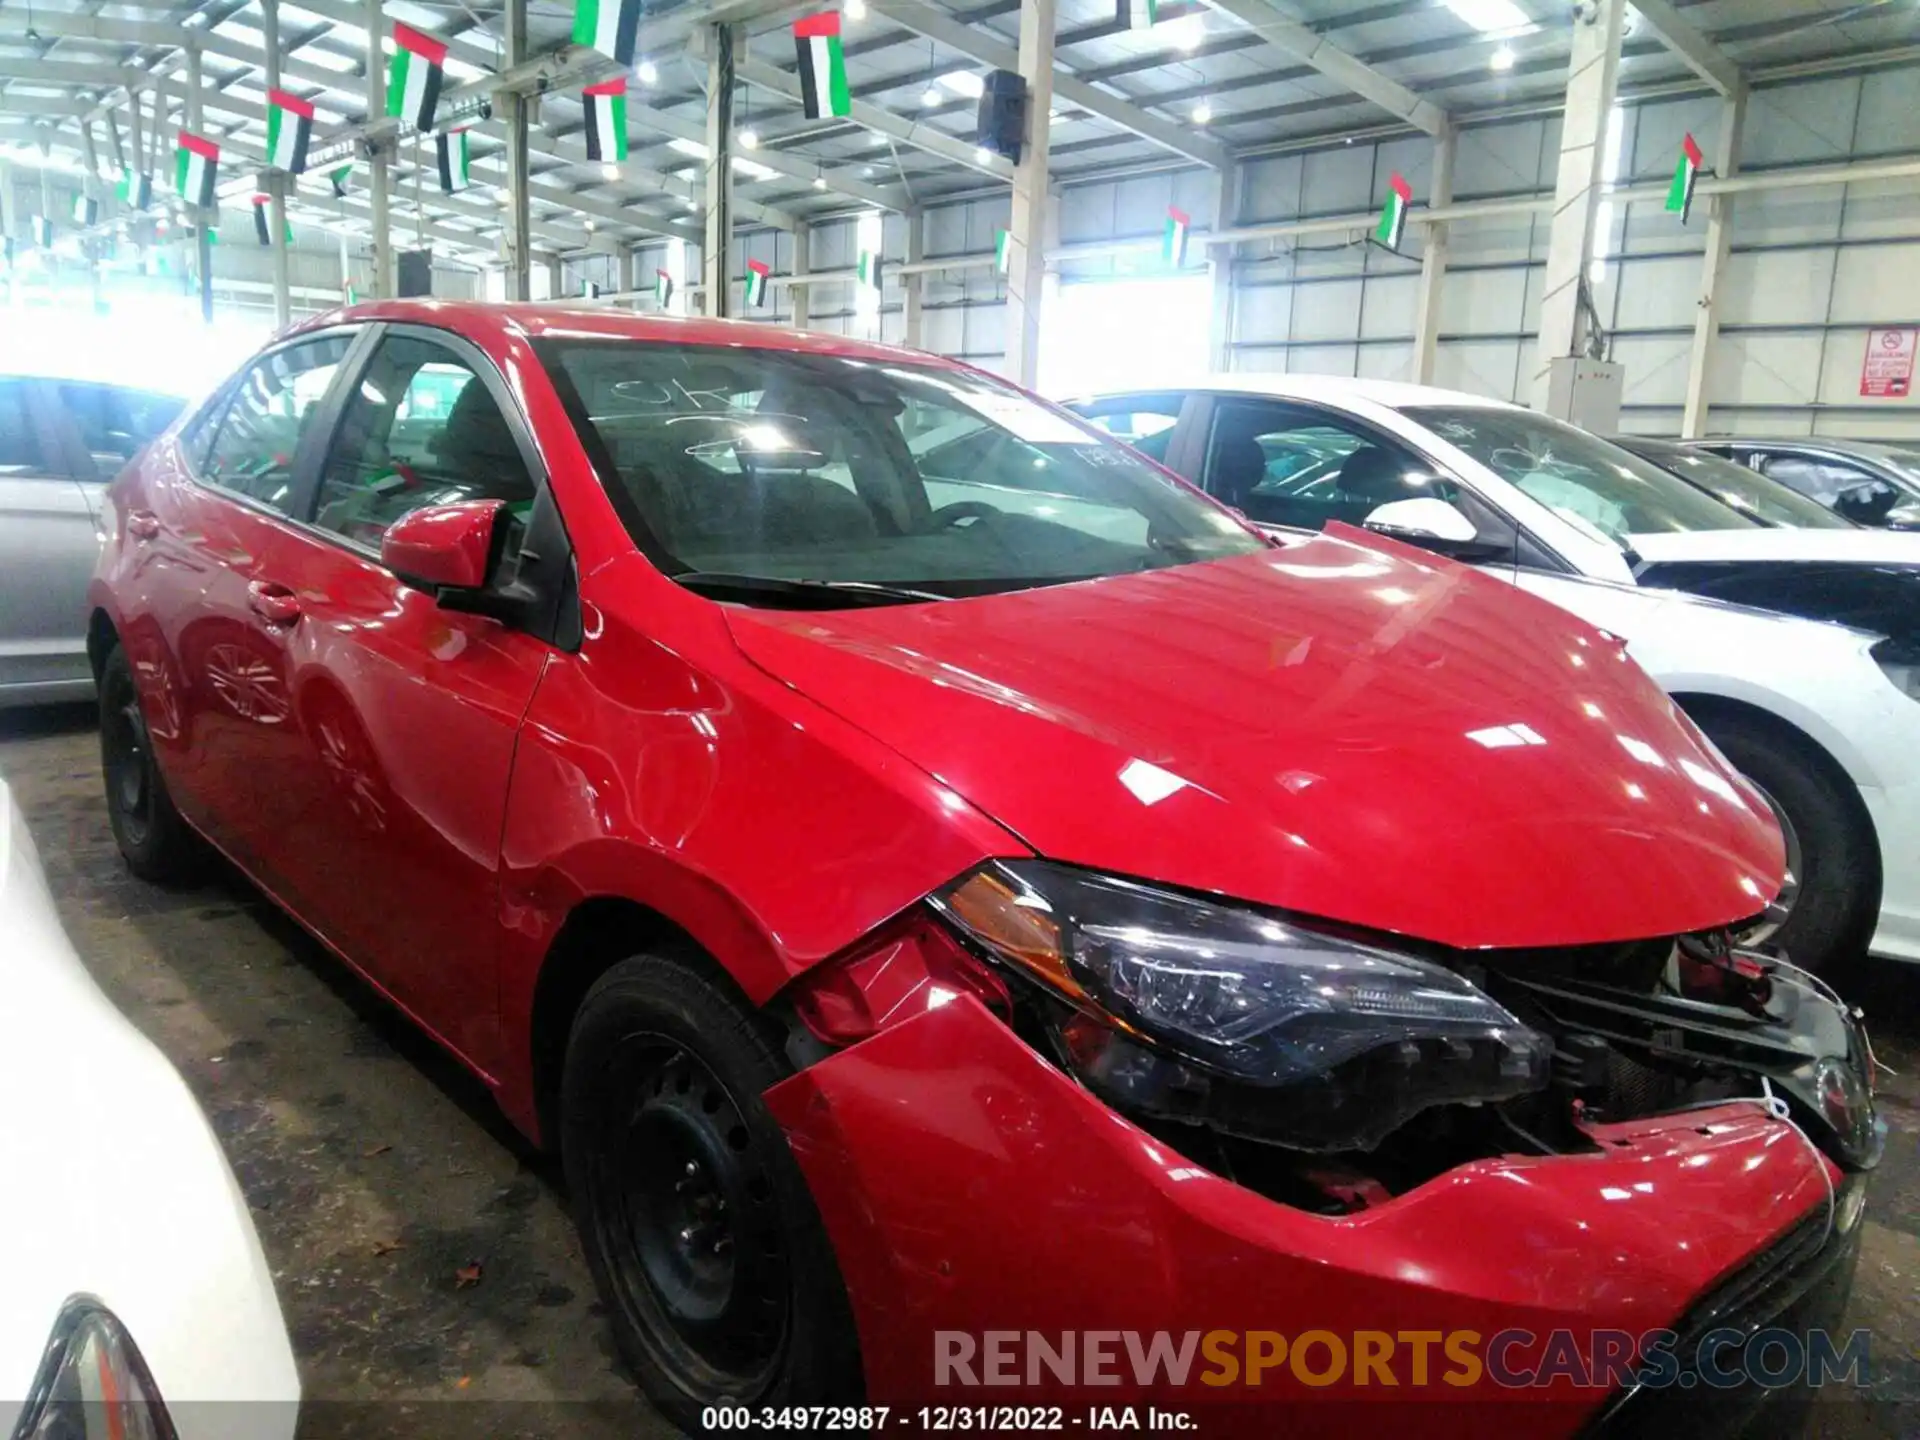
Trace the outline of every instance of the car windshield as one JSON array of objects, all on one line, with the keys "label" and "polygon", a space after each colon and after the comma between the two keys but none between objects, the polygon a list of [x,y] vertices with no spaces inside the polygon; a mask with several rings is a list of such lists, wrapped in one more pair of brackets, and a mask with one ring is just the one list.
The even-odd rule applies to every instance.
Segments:
[{"label": "car windshield", "polygon": [[1657,466],[1602,439],[1550,417],[1522,409],[1466,406],[1409,406],[1403,412],[1584,532],[1598,535],[1625,549],[1637,533],[1745,529],[1760,523],[1696,489]]},{"label": "car windshield", "polygon": [[870,601],[888,587],[901,599],[971,595],[1156,568],[1257,551],[1263,543],[1231,517],[1100,432],[993,379],[962,370],[744,347],[696,347],[568,338],[542,340],[538,348],[634,541],[665,571],[689,584],[731,579],[741,599],[771,604],[797,583],[809,587],[810,604],[833,605],[835,585]]},{"label": "car windshield", "polygon": [[1642,457],[1704,490],[1727,505],[1772,526],[1817,529],[1857,529],[1853,523],[1810,498],[1778,482],[1767,479],[1743,464],[1713,454],[1662,444]]}]

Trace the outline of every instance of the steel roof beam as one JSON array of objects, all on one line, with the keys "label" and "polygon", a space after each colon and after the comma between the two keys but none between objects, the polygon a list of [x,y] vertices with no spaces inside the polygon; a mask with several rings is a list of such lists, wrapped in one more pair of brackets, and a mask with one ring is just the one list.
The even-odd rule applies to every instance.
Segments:
[{"label": "steel roof beam", "polygon": [[[1229,162],[1227,148],[1189,126],[1165,120],[1128,101],[1098,89],[1070,71],[1056,68],[1052,79],[1056,98],[1167,150],[1219,170]],[[950,11],[922,0],[869,0],[869,8],[875,13],[991,68],[1018,71],[1018,52],[983,29],[960,22]]]},{"label": "steel roof beam", "polygon": [[1692,70],[1725,97],[1732,97],[1740,92],[1742,79],[1738,65],[1700,30],[1682,16],[1668,0],[1631,0],[1632,6],[1666,46]]},{"label": "steel roof beam", "polygon": [[1355,57],[1306,25],[1284,15],[1268,0],[1211,0],[1215,8],[1239,21],[1274,47],[1294,55],[1334,81],[1436,138],[1444,134],[1448,121],[1447,111]]}]

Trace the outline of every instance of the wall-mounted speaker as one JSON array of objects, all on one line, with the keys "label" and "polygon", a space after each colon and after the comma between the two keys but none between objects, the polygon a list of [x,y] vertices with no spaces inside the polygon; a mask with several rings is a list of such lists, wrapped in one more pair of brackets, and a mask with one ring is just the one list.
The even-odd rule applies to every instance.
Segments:
[{"label": "wall-mounted speaker", "polygon": [[1019,162],[1027,131],[1028,87],[1023,77],[1013,71],[995,70],[987,74],[977,113],[976,143],[981,147],[1014,163]]}]

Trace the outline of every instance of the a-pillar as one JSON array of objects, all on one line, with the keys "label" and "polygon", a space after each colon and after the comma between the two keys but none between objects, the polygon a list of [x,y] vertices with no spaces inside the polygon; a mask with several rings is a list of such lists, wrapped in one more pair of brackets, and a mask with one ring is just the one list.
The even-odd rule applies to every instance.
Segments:
[{"label": "a-pillar", "polygon": [[[1711,402],[1709,384],[1718,340],[1720,287],[1729,256],[1734,196],[1725,194],[1710,197],[1698,308],[1690,357],[1681,432],[1682,438],[1696,438],[1706,433]],[[1743,82],[1723,102],[1719,137],[1715,151],[1715,177],[1730,178],[1738,170],[1748,91]]]},{"label": "a-pillar", "polygon": [[1536,409],[1546,410],[1554,362],[1584,356],[1589,329],[1584,290],[1602,192],[1606,130],[1616,91],[1626,0],[1584,0],[1574,18],[1559,157],[1541,305],[1536,368],[1533,375],[1532,400]]},{"label": "a-pillar", "polygon": [[1055,0],[1022,0],[1019,23],[1018,67],[1027,89],[1027,133],[1013,177],[1007,284],[1005,373],[1015,381],[1030,388],[1037,384],[1045,271],[1045,250],[1048,210],[1050,115],[1054,68]]}]

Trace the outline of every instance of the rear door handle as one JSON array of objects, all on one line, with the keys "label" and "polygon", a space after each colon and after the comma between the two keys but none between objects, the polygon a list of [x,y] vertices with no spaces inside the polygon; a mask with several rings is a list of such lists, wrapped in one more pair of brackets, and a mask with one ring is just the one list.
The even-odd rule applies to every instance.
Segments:
[{"label": "rear door handle", "polygon": [[273,624],[291,624],[301,616],[301,607],[298,597],[287,587],[272,582],[255,580],[249,586],[249,604],[253,611],[262,618]]},{"label": "rear door handle", "polygon": [[126,524],[127,531],[137,539],[148,540],[155,538],[160,534],[161,525],[157,516],[150,511],[134,510],[128,514]]}]

